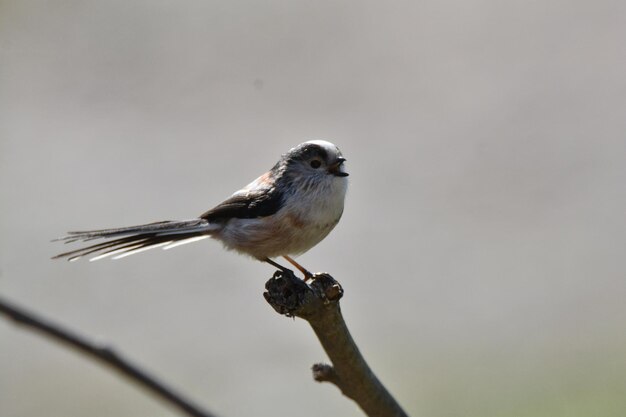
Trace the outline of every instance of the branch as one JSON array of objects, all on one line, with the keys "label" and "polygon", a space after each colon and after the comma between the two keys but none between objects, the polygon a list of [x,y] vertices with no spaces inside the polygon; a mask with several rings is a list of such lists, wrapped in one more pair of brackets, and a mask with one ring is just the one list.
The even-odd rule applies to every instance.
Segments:
[{"label": "branch", "polygon": [[264,296],[269,304],[280,314],[290,317],[299,317],[307,321],[312,327],[333,365],[315,364],[312,369],[314,379],[321,382],[329,382],[337,386],[344,395],[354,400],[369,417],[409,417],[372,372],[351,336],[341,313],[339,301],[343,295],[343,289],[329,274],[315,274],[310,286],[290,272],[277,271],[271,279],[267,281]]},{"label": "branch", "polygon": [[0,298],[0,313],[13,320],[17,325],[24,326],[47,337],[72,348],[111,368],[156,396],[166,403],[178,409],[188,416],[197,417],[214,417],[214,415],[201,409],[166,386],[122,357],[111,348],[106,346],[99,346],[72,332],[49,322],[9,303]]}]

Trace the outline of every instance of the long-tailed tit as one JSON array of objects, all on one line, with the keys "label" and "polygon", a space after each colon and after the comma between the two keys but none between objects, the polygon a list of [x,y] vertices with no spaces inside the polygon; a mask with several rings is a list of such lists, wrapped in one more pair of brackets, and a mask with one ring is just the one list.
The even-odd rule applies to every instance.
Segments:
[{"label": "long-tailed tit", "polygon": [[109,257],[117,259],[158,247],[167,249],[211,237],[221,241],[225,247],[250,256],[284,270],[285,268],[271,259],[282,256],[304,274],[306,280],[312,275],[289,256],[303,254],[324,239],[337,224],[342,216],[348,175],[344,170],[344,159],[339,149],[333,144],[326,141],[315,140],[300,144],[283,155],[270,171],[264,174],[220,204],[194,219],[179,221],[163,221],[136,226],[110,229],[72,232],[59,240],[66,243],[105,238],[104,242],[60,254],[53,258],[68,258],[71,262],[87,255],[95,255],[91,261]]}]

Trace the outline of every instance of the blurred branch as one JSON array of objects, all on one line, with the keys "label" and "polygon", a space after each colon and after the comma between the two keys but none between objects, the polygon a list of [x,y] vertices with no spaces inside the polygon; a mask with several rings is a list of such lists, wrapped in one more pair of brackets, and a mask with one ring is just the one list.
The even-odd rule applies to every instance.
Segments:
[{"label": "blurred branch", "polygon": [[344,395],[354,400],[369,417],[408,417],[402,408],[372,372],[351,336],[341,313],[339,302],[343,294],[343,289],[329,274],[315,274],[310,286],[292,273],[277,271],[267,283],[264,295],[267,301],[278,313],[291,317],[299,317],[307,321],[312,327],[333,365],[317,364],[313,365],[313,378],[318,381],[329,382],[337,386]]},{"label": "blurred branch", "polygon": [[214,417],[214,415],[203,410],[166,386],[122,357],[108,346],[100,346],[80,336],[47,321],[0,298],[0,313],[11,319],[18,325],[23,326],[74,349],[110,367],[167,403],[178,409],[188,416],[199,417]]}]

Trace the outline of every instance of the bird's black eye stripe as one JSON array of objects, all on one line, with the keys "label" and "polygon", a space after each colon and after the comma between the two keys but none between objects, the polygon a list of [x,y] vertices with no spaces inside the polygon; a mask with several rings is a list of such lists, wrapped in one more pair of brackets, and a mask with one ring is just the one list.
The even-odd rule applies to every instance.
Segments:
[{"label": "bird's black eye stripe", "polygon": [[306,145],[296,148],[293,153],[292,157],[301,159],[302,160],[307,160],[311,158],[317,157],[323,160],[326,160],[328,156],[327,151],[320,146],[315,144],[304,144]]},{"label": "bird's black eye stripe", "polygon": [[321,161],[317,159],[315,159],[310,162],[310,166],[315,169],[319,168],[321,165]]}]

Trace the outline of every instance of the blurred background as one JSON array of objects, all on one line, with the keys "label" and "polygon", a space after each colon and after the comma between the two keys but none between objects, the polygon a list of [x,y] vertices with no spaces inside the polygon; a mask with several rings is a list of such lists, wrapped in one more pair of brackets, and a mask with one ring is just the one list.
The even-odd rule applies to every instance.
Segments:
[{"label": "blurred background", "polygon": [[[167,252],[156,250],[117,261],[67,263],[48,259],[68,247],[49,241],[69,230],[120,226],[197,216],[272,166],[283,152],[305,140],[320,138],[336,142],[348,159],[350,188],[343,220],[323,243],[298,259],[312,271],[329,271],[345,286],[344,315],[369,364],[412,416],[539,417],[624,417],[626,411],[626,3],[622,1],[350,1],[328,2],[280,1],[4,1],[0,4],[0,294],[119,350],[220,416],[362,416],[361,412],[333,386],[313,383],[308,367],[326,357],[306,323],[278,316],[262,299],[263,284],[273,271],[268,266],[223,250],[217,242],[205,241]],[[104,368],[0,319],[0,415],[4,417],[57,416],[169,416],[175,413]]]}]

